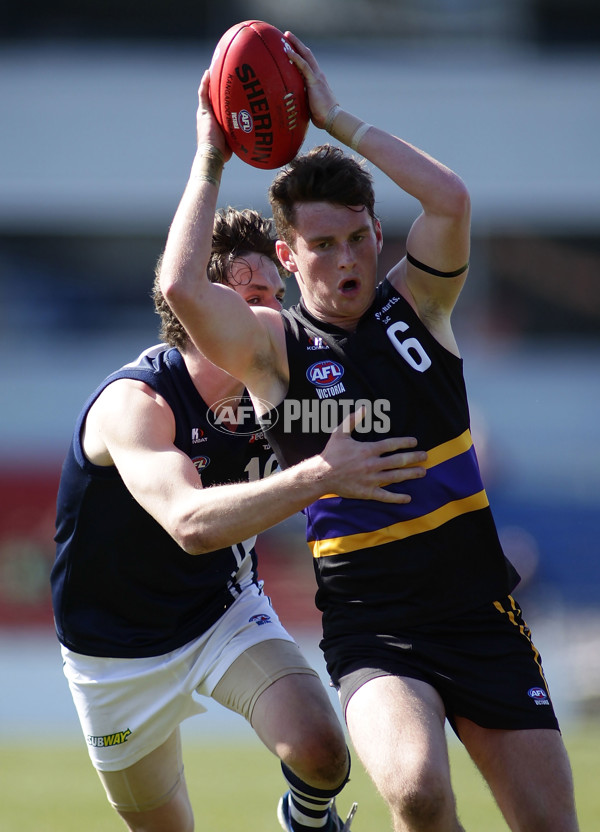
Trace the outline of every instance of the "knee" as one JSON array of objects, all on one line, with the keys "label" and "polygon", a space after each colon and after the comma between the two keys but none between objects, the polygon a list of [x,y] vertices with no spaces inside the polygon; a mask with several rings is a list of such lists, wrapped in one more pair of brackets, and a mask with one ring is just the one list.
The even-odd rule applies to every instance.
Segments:
[{"label": "knee", "polygon": [[456,820],[455,802],[450,787],[433,777],[421,781],[406,788],[392,798],[388,800],[393,814],[398,821],[397,828],[408,828],[412,830],[426,830],[444,828],[455,828],[451,823]]},{"label": "knee", "polygon": [[402,818],[409,823],[410,828],[421,829],[437,828],[437,824],[447,813],[447,801],[441,792],[431,791],[421,791],[411,793],[405,797],[402,807]]},{"label": "knee", "polygon": [[342,730],[334,726],[329,730],[315,730],[307,731],[303,736],[301,741],[287,748],[284,754],[280,755],[282,762],[304,780],[317,788],[332,790],[339,788],[345,783],[349,775],[350,757]]}]

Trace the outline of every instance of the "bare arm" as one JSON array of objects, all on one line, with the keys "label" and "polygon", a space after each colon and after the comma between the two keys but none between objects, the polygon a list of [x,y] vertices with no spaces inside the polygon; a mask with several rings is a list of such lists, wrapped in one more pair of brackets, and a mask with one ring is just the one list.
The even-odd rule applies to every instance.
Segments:
[{"label": "bare arm", "polygon": [[[275,310],[263,309],[252,311],[242,298],[228,287],[210,283],[207,277],[207,267],[210,257],[213,223],[222,165],[218,163],[214,148],[226,161],[231,155],[210,105],[208,72],[204,74],[199,90],[199,105],[197,113],[197,132],[198,146],[190,176],[170,229],[160,271],[160,286],[165,298],[198,348],[214,363],[245,383],[255,393],[277,404],[283,396],[287,369],[281,320]],[[284,375],[284,382],[280,383],[279,376]]]},{"label": "bare arm", "polygon": [[[406,248],[415,259],[441,272],[452,272],[463,267],[469,261],[470,233],[470,198],[464,183],[454,172],[421,150],[375,126],[366,125],[356,116],[340,108],[334,110],[336,99],[311,51],[291,33],[286,32],[286,37],[297,50],[289,54],[306,78],[312,120],[317,127],[327,128],[335,138],[357,150],[406,192],[421,203],[422,212],[409,231]],[[466,277],[466,272],[455,278],[435,278],[402,259],[387,277],[413,304],[420,315],[427,321],[436,315],[449,316]]]},{"label": "bare arm", "polygon": [[386,439],[376,442],[357,442],[350,435],[356,417],[350,415],[333,434],[322,453],[262,480],[221,485],[204,488],[193,461],[173,444],[175,429],[173,413],[164,400],[143,383],[131,380],[119,380],[110,385],[101,395],[88,415],[83,446],[90,461],[103,465],[115,465],[132,496],[174,539],[188,554],[204,554],[249,538],[287,518],[323,495],[333,493],[346,497],[406,504],[410,497],[384,490],[382,486],[425,476],[425,452],[411,450],[417,444],[414,438]]}]

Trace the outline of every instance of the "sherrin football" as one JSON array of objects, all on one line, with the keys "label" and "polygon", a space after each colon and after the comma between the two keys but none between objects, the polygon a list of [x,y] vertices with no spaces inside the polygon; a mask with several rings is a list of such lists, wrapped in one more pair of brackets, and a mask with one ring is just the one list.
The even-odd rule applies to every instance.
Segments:
[{"label": "sherrin football", "polygon": [[235,25],[225,32],[216,47],[210,66],[210,98],[215,116],[233,153],[252,166],[264,169],[272,169],[285,165],[293,159],[302,145],[310,119],[304,80],[300,72],[287,56],[284,48],[286,41],[281,31],[266,22],[250,20]]}]

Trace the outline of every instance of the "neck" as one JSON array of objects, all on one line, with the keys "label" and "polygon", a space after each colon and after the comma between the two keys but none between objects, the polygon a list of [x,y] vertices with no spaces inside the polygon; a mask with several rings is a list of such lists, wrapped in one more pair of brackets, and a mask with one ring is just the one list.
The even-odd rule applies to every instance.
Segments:
[{"label": "neck", "polygon": [[362,313],[356,316],[350,316],[336,315],[332,313],[325,314],[320,310],[313,307],[307,302],[305,297],[302,297],[303,304],[307,312],[317,321],[322,324],[326,324],[331,325],[348,332],[355,332],[362,317]]},{"label": "neck", "polygon": [[212,363],[193,346],[189,346],[181,353],[191,378],[198,392],[207,405],[211,407],[221,399],[230,397],[241,396],[245,386],[236,379]]}]

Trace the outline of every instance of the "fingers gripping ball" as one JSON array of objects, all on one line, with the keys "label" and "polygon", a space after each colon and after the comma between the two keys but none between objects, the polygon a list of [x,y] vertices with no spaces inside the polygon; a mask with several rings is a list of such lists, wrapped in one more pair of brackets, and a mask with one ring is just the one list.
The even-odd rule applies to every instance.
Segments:
[{"label": "fingers gripping ball", "polygon": [[281,31],[266,22],[251,20],[234,25],[224,34],[217,45],[210,65],[210,99],[215,116],[233,153],[252,166],[264,169],[272,169],[285,165],[295,157],[303,142],[309,123],[309,110],[303,76],[285,53],[286,41]]}]

